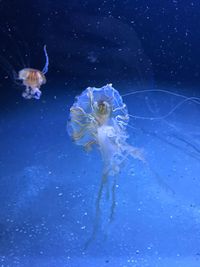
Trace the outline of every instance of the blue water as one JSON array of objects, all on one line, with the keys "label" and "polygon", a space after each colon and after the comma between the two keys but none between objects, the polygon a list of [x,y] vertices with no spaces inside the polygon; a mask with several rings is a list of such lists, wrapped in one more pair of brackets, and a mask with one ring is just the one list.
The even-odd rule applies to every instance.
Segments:
[{"label": "blue water", "polygon": [[[179,93],[187,97],[200,97],[199,85],[200,81],[200,55],[199,51],[200,1],[179,1],[111,0],[101,1],[87,0],[83,1],[53,0],[20,0],[6,1],[0,0],[0,167],[0,267],[167,267],[200,267],[200,198],[199,194],[200,182],[200,101],[192,99],[186,101]],[[70,108],[79,94],[89,86],[102,87],[108,83],[113,83],[113,87],[118,90],[127,106],[130,118],[127,130],[129,135],[128,144],[143,151],[145,162],[130,158],[121,166],[119,174],[115,177],[110,176],[104,188],[100,202],[100,210],[96,216],[96,203],[104,166],[98,146],[88,153],[84,149],[73,142],[67,132],[67,124]],[[49,61],[46,84],[41,87],[42,95],[40,100],[26,100],[21,96],[25,87],[16,79],[19,71],[24,68],[35,68],[41,71],[45,65],[44,45],[46,45]],[[116,177],[114,220],[109,221],[112,205],[112,189]],[[167,90],[168,93],[159,91],[141,92],[145,89]]]},{"label": "blue water", "polygon": [[[112,199],[108,199],[104,193],[101,204],[101,214],[97,233],[87,249],[83,248],[90,237],[94,226],[95,203],[101,179],[103,163],[98,149],[87,153],[80,146],[76,146],[71,140],[67,133],[66,126],[70,108],[78,92],[74,88],[64,87],[56,90],[56,86],[50,91],[44,89],[42,99],[38,101],[27,101],[18,96],[14,102],[7,99],[9,105],[3,106],[0,117],[0,135],[1,145],[0,158],[1,178],[0,182],[1,190],[0,200],[1,204],[0,215],[1,222],[0,247],[0,266],[22,267],[37,266],[67,266],[72,267],[81,266],[144,267],[166,267],[191,267],[200,265],[199,237],[200,213],[199,181],[200,165],[200,144],[199,140],[200,130],[199,115],[200,109],[199,104],[191,101],[186,102],[178,108],[169,116],[164,119],[154,120],[138,118],[131,118],[128,130],[129,136],[128,143],[132,145],[143,149],[148,165],[136,160],[129,160],[122,168],[120,173],[117,177],[116,198],[116,206],[113,223],[109,223],[107,219]],[[148,92],[123,97],[124,101],[127,105],[130,114],[142,117],[160,117],[169,112],[182,98],[159,92]],[[158,88],[191,96],[199,96],[196,88],[175,88],[166,86]],[[132,87],[118,86],[113,85],[122,95],[137,89]],[[110,177],[109,187],[112,183],[112,177]]]}]

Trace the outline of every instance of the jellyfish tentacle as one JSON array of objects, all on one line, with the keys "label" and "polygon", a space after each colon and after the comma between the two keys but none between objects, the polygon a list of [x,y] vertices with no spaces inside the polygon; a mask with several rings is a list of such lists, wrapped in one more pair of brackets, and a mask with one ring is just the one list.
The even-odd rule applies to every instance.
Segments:
[{"label": "jellyfish tentacle", "polygon": [[116,179],[114,176],[114,181],[112,187],[112,197],[111,210],[109,219],[111,223],[112,222],[114,218],[114,214],[116,206]]},{"label": "jellyfish tentacle", "polygon": [[183,98],[183,100],[176,104],[168,113],[163,115],[164,116],[154,117],[148,117],[140,116],[129,114],[129,116],[136,119],[151,120],[158,120],[165,119],[175,112],[177,109],[185,103],[187,102],[191,102],[195,103],[199,105],[200,103],[200,98],[198,97],[188,97],[182,94],[177,93],[162,89],[149,89],[147,90],[138,90],[125,94],[122,95],[122,97],[126,97],[127,96],[139,94],[151,92],[159,93],[163,93],[181,98]]},{"label": "jellyfish tentacle", "polygon": [[84,145],[84,149],[87,151],[90,151],[92,149],[92,145],[96,144],[97,143],[93,140],[92,140],[88,142]]},{"label": "jellyfish tentacle", "polygon": [[122,115],[118,115],[117,114],[116,119],[120,124],[122,124],[126,126],[128,124],[125,122],[129,120],[129,116],[128,115],[124,116]]},{"label": "jellyfish tentacle", "polygon": [[189,101],[197,100],[197,99],[199,100],[194,103],[199,104],[200,104],[200,102],[198,102],[200,99],[199,99],[195,97],[189,97],[181,101],[172,108],[169,112],[162,116],[156,117],[148,117],[140,116],[129,114],[129,116],[136,119],[151,120],[160,120],[165,119],[169,117],[171,115],[181,106],[185,103]]},{"label": "jellyfish tentacle", "polygon": [[84,129],[82,129],[82,130],[78,132],[74,132],[73,135],[73,137],[72,137],[74,141],[76,141],[80,139],[84,136]]},{"label": "jellyfish tentacle", "polygon": [[88,124],[89,123],[84,123],[86,124],[82,123],[76,119],[73,119],[73,123],[74,122],[80,126],[82,127],[86,127]]},{"label": "jellyfish tentacle", "polygon": [[80,107],[72,107],[70,110],[71,113],[76,113],[81,112],[80,115],[85,115],[85,111]]},{"label": "jellyfish tentacle", "polygon": [[48,54],[47,51],[46,46],[45,44],[43,50],[44,48],[44,52],[46,60],[45,65],[42,71],[43,74],[46,74],[48,72],[49,60]]},{"label": "jellyfish tentacle", "polygon": [[[149,89],[145,90],[139,90],[133,91],[122,95],[120,96],[124,97],[137,94],[152,92],[159,92],[164,93],[170,95],[176,96],[182,98],[187,99],[188,97],[182,94],[177,93],[169,91],[170,90],[158,89]],[[200,101],[200,98],[196,97],[195,97],[198,102]]]},{"label": "jellyfish tentacle", "polygon": [[123,106],[120,106],[113,109],[113,112],[124,110],[126,108],[126,104],[123,104]]},{"label": "jellyfish tentacle", "polygon": [[100,203],[102,198],[103,190],[107,182],[108,177],[107,173],[103,173],[100,185],[97,196],[95,208],[95,212],[93,228],[92,233],[90,237],[85,244],[84,248],[87,249],[91,242],[95,239],[97,232],[99,228],[100,216],[101,215],[100,212],[101,211],[100,207]]},{"label": "jellyfish tentacle", "polygon": [[9,61],[2,56],[0,55],[1,68],[4,70],[11,80],[15,80],[13,81],[18,85],[20,84],[17,81],[17,77],[18,77],[17,73],[14,69],[12,65],[11,65]]},{"label": "jellyfish tentacle", "polygon": [[92,89],[90,86],[88,89],[88,93],[90,105],[92,111],[94,111],[94,106],[93,108],[94,103],[94,99]]}]

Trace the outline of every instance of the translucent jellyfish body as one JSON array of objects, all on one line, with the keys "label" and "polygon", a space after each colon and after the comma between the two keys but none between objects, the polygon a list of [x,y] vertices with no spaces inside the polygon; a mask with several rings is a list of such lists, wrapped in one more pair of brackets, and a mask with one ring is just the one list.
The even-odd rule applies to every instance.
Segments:
[{"label": "translucent jellyfish body", "polygon": [[112,197],[112,201],[109,220],[111,221],[113,218],[115,206],[115,202],[116,176],[119,172],[123,164],[128,157],[131,157],[143,160],[141,151],[127,143],[128,135],[126,129],[129,121],[129,117],[126,105],[124,104],[119,92],[112,87],[112,83],[102,87],[103,88],[88,87],[81,95],[77,97],[75,102],[70,110],[70,115],[68,125],[68,133],[76,144],[82,146],[87,150],[91,150],[94,145],[100,150],[102,158],[104,164],[102,177],[96,202],[96,210],[94,231],[92,236],[92,240],[96,232],[100,210],[100,203],[104,189],[108,181],[108,176],[113,176],[114,180],[111,193]]},{"label": "translucent jellyfish body", "polygon": [[70,110],[70,117],[68,125],[68,130],[69,134],[77,145],[82,145],[86,150],[90,150],[94,144],[99,147],[104,163],[104,174],[109,175],[114,175],[119,173],[121,165],[128,156],[141,159],[142,158],[141,151],[130,145],[127,142],[128,135],[126,129],[129,119],[127,108],[122,99],[118,91],[113,88],[111,84],[101,87],[103,88],[88,87],[81,95],[77,97],[77,101],[73,105]]},{"label": "translucent jellyfish body", "polygon": [[36,98],[34,99],[39,99],[41,95],[40,86],[46,83],[46,79],[44,73],[38,70],[29,68],[26,68],[19,71],[18,79],[21,80],[22,80],[23,84],[26,88],[24,92],[22,94],[23,97],[27,99]]}]

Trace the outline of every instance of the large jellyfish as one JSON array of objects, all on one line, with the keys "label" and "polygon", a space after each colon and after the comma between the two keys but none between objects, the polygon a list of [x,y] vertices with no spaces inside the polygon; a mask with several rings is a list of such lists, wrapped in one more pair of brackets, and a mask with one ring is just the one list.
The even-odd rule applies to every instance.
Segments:
[{"label": "large jellyfish", "polygon": [[91,150],[94,145],[100,150],[103,162],[103,169],[101,181],[96,201],[95,222],[94,230],[92,236],[92,240],[96,233],[98,223],[100,215],[100,204],[103,192],[108,182],[108,177],[113,175],[114,179],[111,195],[112,202],[110,211],[109,220],[112,221],[115,207],[115,203],[116,175],[119,174],[121,167],[128,157],[140,160],[144,160],[141,150],[127,143],[128,135],[126,129],[129,119],[127,108],[122,99],[118,91],[113,88],[111,83],[101,88],[89,87],[79,95],[70,110],[70,116],[68,124],[68,132],[72,139],[77,145],[81,145],[87,150]]},{"label": "large jellyfish", "polygon": [[[152,126],[148,129],[143,128],[139,129],[148,136],[156,137],[164,143],[173,147],[198,160],[200,155],[198,149],[185,133],[180,135],[180,131],[172,124],[166,120],[183,105],[187,102],[193,103],[199,105],[200,101],[198,97],[187,97],[183,95],[165,90],[151,89],[153,90],[133,91],[123,95],[123,97],[146,93],[166,94],[181,99],[177,104],[172,103],[171,109],[163,115],[157,115],[152,117],[146,116],[140,116],[129,114],[127,108],[122,99],[118,91],[113,88],[111,83],[101,88],[89,87],[77,98],[70,110],[70,115],[68,125],[68,132],[75,144],[83,146],[85,150],[90,151],[93,147],[99,149],[103,163],[103,168],[101,181],[96,200],[94,227],[91,237],[86,244],[86,247],[95,238],[99,224],[100,218],[100,214],[101,202],[104,195],[104,191],[108,189],[108,180],[112,177],[113,184],[109,193],[111,196],[111,207],[109,211],[109,221],[112,221],[114,214],[116,202],[115,192],[116,186],[116,178],[122,168],[129,158],[137,159],[143,162],[162,189],[174,196],[174,190],[162,179],[143,155],[143,150],[133,146],[128,143],[128,138],[127,127],[134,127],[129,123],[129,118],[147,120],[151,122],[160,121],[170,129],[165,129],[164,133],[159,134],[159,128],[156,128],[156,131],[151,131]],[[187,145],[187,150],[184,149]]]}]

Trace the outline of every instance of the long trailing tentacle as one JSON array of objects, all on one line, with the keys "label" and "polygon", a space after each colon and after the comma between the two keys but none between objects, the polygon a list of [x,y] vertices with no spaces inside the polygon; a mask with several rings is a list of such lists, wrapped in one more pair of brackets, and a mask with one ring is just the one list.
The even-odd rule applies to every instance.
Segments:
[{"label": "long trailing tentacle", "polygon": [[[158,92],[166,94],[171,95],[185,99],[191,98],[186,96],[185,95],[169,91],[170,90],[158,89],[148,89],[146,90],[138,90],[131,92],[121,95],[123,97],[124,97],[137,94],[152,92]],[[198,103],[200,102],[200,98],[198,96],[197,98],[192,100],[194,102]]]},{"label": "long trailing tentacle", "polygon": [[[200,161],[200,152],[198,148],[193,145],[195,144],[190,143],[190,145],[188,144],[190,147],[193,147],[193,151],[188,151],[184,150],[184,147],[180,147],[182,146],[172,141],[168,140],[168,138],[167,138],[161,134],[154,132],[152,132],[143,128],[137,128],[129,124],[128,127],[135,130],[142,132],[140,133],[148,134],[148,135],[158,139],[164,143],[165,143],[171,146],[176,149],[177,149],[187,155],[197,160],[198,161]],[[178,138],[172,135],[174,134],[170,135],[169,136],[169,137],[173,137],[177,139]],[[185,142],[186,144],[186,141]]]},{"label": "long trailing tentacle", "polygon": [[112,222],[114,217],[114,215],[116,204],[116,177],[114,177],[114,179],[112,187],[112,201],[111,206],[110,219],[109,217],[110,221],[111,222]]},{"label": "long trailing tentacle", "polygon": [[161,89],[149,89],[147,90],[143,90],[135,91],[122,95],[122,97],[144,93],[155,92],[159,93],[163,93],[181,98],[184,99],[178,103],[167,113],[161,116],[155,117],[147,117],[128,114],[131,118],[137,119],[148,120],[160,120],[165,119],[171,115],[180,107],[185,103],[187,102],[191,102],[195,103],[199,105],[200,103],[200,98],[198,97],[188,97],[184,95],[177,93],[172,92],[167,90]]},{"label": "long trailing tentacle", "polygon": [[1,66],[1,67],[7,74],[11,80],[15,80],[13,81],[18,85],[22,84],[20,83],[17,82],[18,78],[18,74],[17,73],[14,69],[12,65],[11,65],[9,61],[2,56],[0,56]]},{"label": "long trailing tentacle", "polygon": [[98,193],[96,201],[96,203],[95,216],[93,230],[91,236],[85,244],[84,249],[87,249],[91,242],[95,239],[97,231],[99,226],[100,216],[100,204],[102,197],[103,190],[107,182],[108,177],[108,173],[106,172],[104,172],[102,178]]},{"label": "long trailing tentacle", "polygon": [[42,71],[43,74],[46,74],[48,72],[49,60],[48,53],[47,52],[46,45],[44,45],[44,52],[46,60],[46,62],[44,67]]},{"label": "long trailing tentacle", "polygon": [[177,104],[166,114],[162,116],[154,117],[146,117],[140,116],[129,114],[129,117],[135,118],[135,119],[152,120],[160,120],[165,119],[171,115],[181,106],[185,103],[191,101],[192,101],[197,104],[200,104],[200,99],[196,97],[189,97],[181,101]]}]

